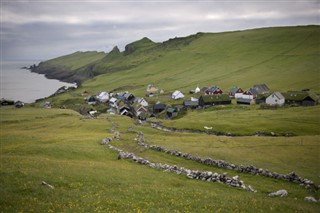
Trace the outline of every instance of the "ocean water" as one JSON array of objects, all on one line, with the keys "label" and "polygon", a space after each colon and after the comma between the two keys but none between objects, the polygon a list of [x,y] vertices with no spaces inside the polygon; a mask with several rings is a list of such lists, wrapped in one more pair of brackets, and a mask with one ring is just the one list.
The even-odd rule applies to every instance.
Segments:
[{"label": "ocean water", "polygon": [[51,95],[58,90],[61,86],[75,86],[75,84],[66,83],[61,81],[52,79],[48,79],[43,75],[35,73],[25,69],[21,69],[21,67],[28,67],[31,65],[40,63],[38,61],[1,61],[0,86],[0,98],[8,99],[16,101],[18,100],[22,101],[26,103],[32,103],[37,99],[47,97]]}]

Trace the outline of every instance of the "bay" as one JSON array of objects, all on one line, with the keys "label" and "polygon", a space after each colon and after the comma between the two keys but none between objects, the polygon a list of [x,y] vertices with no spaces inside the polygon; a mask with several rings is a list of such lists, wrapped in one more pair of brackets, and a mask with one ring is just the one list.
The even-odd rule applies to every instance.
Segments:
[{"label": "bay", "polygon": [[38,99],[50,96],[63,86],[67,86],[68,87],[72,86],[76,86],[76,84],[72,84],[53,79],[47,79],[44,75],[31,72],[32,71],[25,69],[20,68],[23,67],[28,67],[31,65],[40,63],[38,61],[1,61],[1,65],[0,94],[1,98],[8,99],[16,101],[18,100],[22,101],[26,103],[31,103]]}]

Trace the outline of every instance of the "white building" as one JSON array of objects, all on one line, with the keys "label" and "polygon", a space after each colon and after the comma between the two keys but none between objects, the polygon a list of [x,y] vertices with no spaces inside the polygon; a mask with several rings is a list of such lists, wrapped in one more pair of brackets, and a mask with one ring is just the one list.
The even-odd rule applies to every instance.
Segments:
[{"label": "white building", "polygon": [[178,100],[176,99],[184,98],[185,97],[181,91],[176,90],[173,94],[172,92],[172,99]]},{"label": "white building", "polygon": [[101,92],[100,94],[95,97],[100,101],[100,102],[105,103],[109,100],[109,94],[106,92]]},{"label": "white building", "polygon": [[268,98],[267,96],[266,103],[266,104],[273,105],[277,105],[281,106],[284,105],[285,101],[285,99],[283,95],[279,92],[276,92],[272,93]]},{"label": "white building", "polygon": [[141,105],[145,107],[149,106],[148,105],[148,102],[143,98],[139,98],[137,102]]}]

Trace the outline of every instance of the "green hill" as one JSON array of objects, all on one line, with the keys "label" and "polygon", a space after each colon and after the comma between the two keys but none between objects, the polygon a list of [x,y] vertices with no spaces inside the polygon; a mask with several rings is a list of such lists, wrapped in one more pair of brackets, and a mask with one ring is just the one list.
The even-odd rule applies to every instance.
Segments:
[{"label": "green hill", "polygon": [[200,33],[182,38],[174,38],[162,43],[154,43],[150,39],[145,38],[127,45],[122,53],[117,47],[107,54],[94,52],[73,54],[41,63],[37,68],[48,74],[51,69],[56,70],[49,76],[59,78],[64,72],[67,82],[71,79],[82,82],[95,76],[97,77],[84,83],[84,86],[95,90],[106,89],[110,90],[120,86],[139,85],[143,90],[134,91],[139,94],[143,94],[146,84],[156,84],[168,92],[179,88],[187,90],[194,88],[198,85],[203,86],[219,85],[223,90],[227,91],[233,86],[237,85],[246,89],[254,84],[265,83],[274,90],[283,90],[307,88],[319,91],[320,26],[300,26],[298,27],[279,27],[220,33]]},{"label": "green hill", "polygon": [[[38,66],[32,68],[32,71],[41,74],[45,74],[47,78],[59,79],[60,80],[72,83],[75,82],[80,82],[86,79],[94,77],[90,72],[90,65],[98,60],[102,59],[106,54],[102,52],[91,51],[89,52],[76,52],[72,54],[60,57],[39,63]],[[86,67],[87,72],[81,72],[77,71],[82,67]]]}]

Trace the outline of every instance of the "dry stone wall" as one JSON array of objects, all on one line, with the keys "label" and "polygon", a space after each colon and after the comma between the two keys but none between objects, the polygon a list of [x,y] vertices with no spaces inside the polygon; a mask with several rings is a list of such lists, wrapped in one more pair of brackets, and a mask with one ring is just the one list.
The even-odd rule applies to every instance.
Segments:
[{"label": "dry stone wall", "polygon": [[209,158],[201,158],[197,156],[194,156],[188,153],[183,153],[179,151],[173,150],[168,150],[160,146],[154,145],[150,145],[146,144],[143,132],[136,131],[132,127],[127,130],[130,132],[135,132],[138,136],[134,139],[139,145],[145,148],[150,149],[161,152],[171,155],[200,163],[211,166],[232,170],[243,173],[249,173],[255,175],[259,175],[276,179],[280,179],[300,184],[306,187],[307,189],[313,187],[317,187],[313,182],[307,179],[300,177],[294,172],[285,175],[274,172],[271,172],[265,169],[259,168],[252,165],[247,166],[241,165],[237,165],[221,160],[217,160]]},{"label": "dry stone wall", "polygon": [[[111,141],[120,139],[120,133],[115,130],[116,124],[109,119],[108,119],[112,124],[110,131],[114,133],[114,136],[105,138],[100,142],[101,145],[105,145],[110,149],[118,152],[119,154],[118,159],[128,159],[140,164],[148,166],[152,168],[159,169],[168,172],[174,173],[179,175],[182,174],[187,176],[188,178],[210,182],[216,182],[228,185],[228,186],[241,188],[251,192],[257,192],[250,185],[246,186],[243,181],[238,178],[240,176],[228,177],[226,173],[222,174],[214,173],[216,172],[207,171],[191,170],[183,167],[179,167],[175,165],[171,165],[159,163],[153,163],[146,159],[137,156],[133,153],[126,152],[110,144]],[[135,140],[143,141],[144,139],[143,133],[138,135],[138,139]],[[130,130],[133,131],[135,130]]]}]

